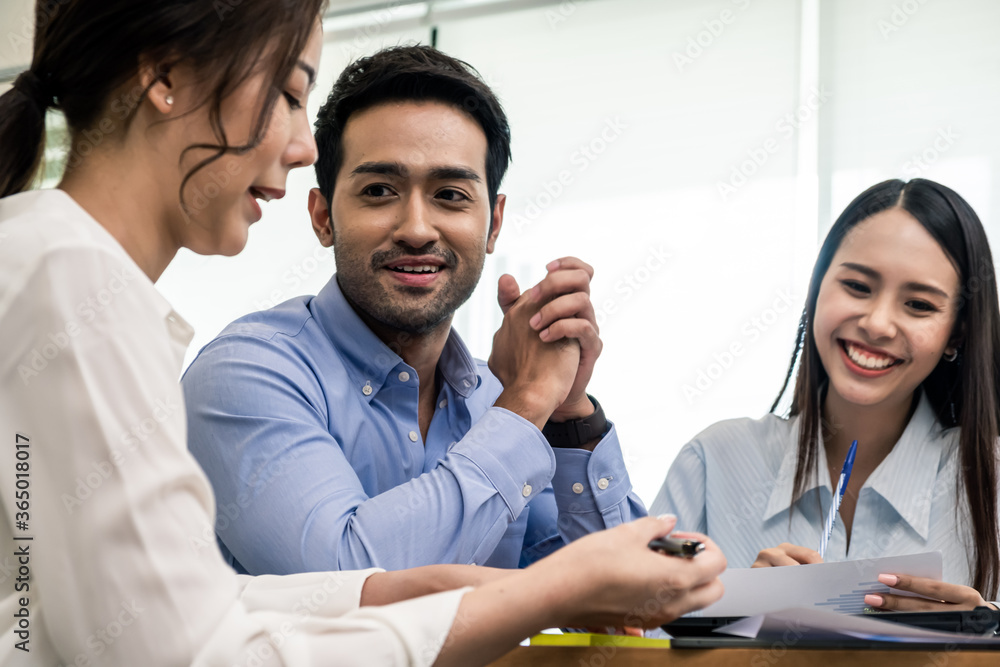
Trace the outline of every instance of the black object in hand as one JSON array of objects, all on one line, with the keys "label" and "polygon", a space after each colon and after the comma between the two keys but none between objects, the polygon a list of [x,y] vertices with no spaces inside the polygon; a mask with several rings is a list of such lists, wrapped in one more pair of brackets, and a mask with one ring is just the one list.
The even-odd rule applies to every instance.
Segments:
[{"label": "black object in hand", "polygon": [[675,556],[685,558],[692,558],[705,549],[705,545],[701,542],[693,540],[685,540],[668,537],[664,537],[652,540],[649,544],[649,548],[667,555]]}]

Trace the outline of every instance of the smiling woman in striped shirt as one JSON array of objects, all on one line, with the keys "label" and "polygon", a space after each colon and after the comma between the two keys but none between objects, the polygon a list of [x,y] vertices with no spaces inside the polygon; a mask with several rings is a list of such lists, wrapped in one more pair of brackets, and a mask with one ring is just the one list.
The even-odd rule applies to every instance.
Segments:
[{"label": "smiling woman in striped shirt", "polygon": [[[983,226],[970,206],[956,192],[926,179],[892,180],[874,186],[856,198],[833,225],[818,255],[786,380],[769,414],[759,420],[737,419],[714,424],[681,449],[651,510],[675,512],[681,529],[705,531],[715,539],[733,567],[762,567],[821,562],[817,548],[842,464],[853,440],[858,440],[857,456],[825,558],[833,562],[941,550],[944,583],[885,572],[883,583],[924,597],[866,596],[866,604],[883,609],[914,610],[973,608],[996,596],[998,581],[997,446],[1000,411],[997,382],[1000,371],[1000,319],[993,263]],[[788,418],[776,414],[794,373],[796,377]]]}]

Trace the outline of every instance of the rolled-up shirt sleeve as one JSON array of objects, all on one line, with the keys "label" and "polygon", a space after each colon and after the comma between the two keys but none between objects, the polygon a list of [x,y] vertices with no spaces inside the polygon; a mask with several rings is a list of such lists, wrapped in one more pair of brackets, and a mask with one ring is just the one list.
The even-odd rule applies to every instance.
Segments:
[{"label": "rolled-up shirt sleeve", "polygon": [[354,444],[337,440],[330,425],[338,419],[360,420],[359,415],[329,414],[325,397],[313,370],[286,348],[242,336],[221,336],[206,347],[184,376],[185,397],[191,417],[190,446],[211,480],[219,503],[218,535],[237,561],[251,573],[278,573],[374,567],[397,569],[437,563],[486,563],[508,526],[550,482],[555,466],[553,454],[538,430],[522,418],[499,407],[487,410],[432,470],[382,492],[370,494],[343,450],[346,445],[367,446],[363,436]]},{"label": "rolled-up shirt sleeve", "polygon": [[532,505],[521,565],[526,566],[574,540],[593,532],[613,527],[646,515],[646,508],[633,491],[614,424],[592,451],[571,448],[553,448],[557,466],[551,482],[551,491]]}]

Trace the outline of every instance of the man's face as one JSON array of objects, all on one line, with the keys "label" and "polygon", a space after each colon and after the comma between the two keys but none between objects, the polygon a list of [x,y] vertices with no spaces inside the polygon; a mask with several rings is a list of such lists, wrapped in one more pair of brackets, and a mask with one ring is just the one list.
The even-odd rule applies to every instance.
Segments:
[{"label": "man's face", "polygon": [[382,104],[350,116],[343,133],[343,163],[337,176],[332,200],[333,244],[339,283],[346,297],[371,324],[420,335],[441,326],[448,326],[456,309],[469,298],[480,277],[486,253],[492,252],[502,218],[502,194],[498,199],[494,228],[490,230],[490,209],[486,179],[487,138],[478,123],[463,112],[440,102],[404,102]]}]

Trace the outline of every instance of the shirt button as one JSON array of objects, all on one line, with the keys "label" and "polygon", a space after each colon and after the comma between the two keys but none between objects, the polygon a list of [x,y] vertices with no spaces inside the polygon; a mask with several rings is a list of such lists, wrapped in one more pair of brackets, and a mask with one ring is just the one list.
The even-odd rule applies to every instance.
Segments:
[{"label": "shirt button", "polygon": [[522,489],[522,496],[525,497],[531,496],[530,495],[532,491],[532,488],[530,484],[525,484]]},{"label": "shirt button", "polygon": [[409,434],[409,438],[412,442],[416,442],[418,440],[419,436],[417,432],[415,431],[410,431]]},{"label": "shirt button", "polygon": [[572,485],[572,489],[574,493],[579,494],[583,492],[584,488],[583,484],[578,482]]},{"label": "shirt button", "polygon": [[366,383],[362,388],[362,393],[366,396],[368,396],[372,394],[373,389],[370,384],[371,383]]},{"label": "shirt button", "polygon": [[608,478],[600,478],[597,483],[598,489],[604,490],[608,488],[609,482]]},{"label": "shirt button", "polygon": [[410,377],[409,373],[405,371],[403,371],[398,374],[398,377],[399,381],[404,382],[408,382],[408,381]]},{"label": "shirt button", "polygon": [[448,401],[447,399],[443,399],[439,402],[438,406],[439,408],[443,409],[448,406]]},{"label": "shirt button", "polygon": [[466,387],[470,387],[471,385],[470,381],[466,380],[463,380],[463,385]]}]

